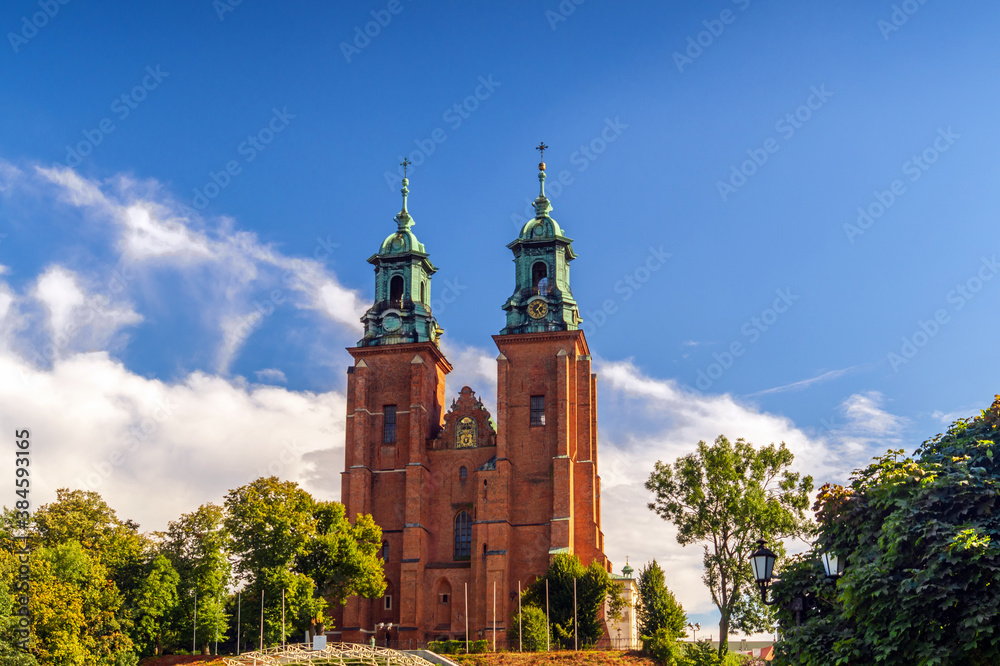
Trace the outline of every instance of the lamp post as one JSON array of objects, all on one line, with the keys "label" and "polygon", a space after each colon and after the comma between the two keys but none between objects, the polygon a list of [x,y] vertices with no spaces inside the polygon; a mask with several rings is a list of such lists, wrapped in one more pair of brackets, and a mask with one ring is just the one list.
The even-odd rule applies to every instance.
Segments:
[{"label": "lamp post", "polygon": [[693,636],[693,642],[698,642],[696,637],[697,631],[702,629],[699,622],[694,624],[688,623],[687,627],[692,630]]},{"label": "lamp post", "polygon": [[749,557],[754,578],[758,586],[762,602],[766,605],[772,605],[776,602],[767,600],[767,589],[772,580],[773,569],[776,558],[776,554],[766,547],[766,542],[763,538],[757,541],[758,547]]},{"label": "lamp post", "polygon": [[[764,539],[759,539],[758,548],[749,556],[754,577],[759,589],[762,602],[766,605],[774,605],[776,601],[767,601],[767,589],[773,578],[773,569],[776,558],[775,553],[768,549]],[[831,552],[825,552],[821,554],[821,559],[827,580],[835,580],[844,574],[846,559]],[[788,609],[795,613],[796,625],[800,625],[801,613],[807,608],[807,601],[812,601],[801,595],[796,595],[791,601]]]}]

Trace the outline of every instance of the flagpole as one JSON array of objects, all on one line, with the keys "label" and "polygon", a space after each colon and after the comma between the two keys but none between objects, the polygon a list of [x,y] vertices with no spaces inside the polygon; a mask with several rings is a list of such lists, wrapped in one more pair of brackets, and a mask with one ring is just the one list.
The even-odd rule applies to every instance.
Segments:
[{"label": "flagpole", "polygon": [[546,600],[546,651],[550,651],[550,629],[549,606],[549,589],[548,578],[545,582]]},{"label": "flagpole", "polygon": [[521,590],[520,579],[518,582],[518,603],[519,617],[518,615],[519,623],[519,652],[523,651],[523,622],[522,618],[521,597]]}]

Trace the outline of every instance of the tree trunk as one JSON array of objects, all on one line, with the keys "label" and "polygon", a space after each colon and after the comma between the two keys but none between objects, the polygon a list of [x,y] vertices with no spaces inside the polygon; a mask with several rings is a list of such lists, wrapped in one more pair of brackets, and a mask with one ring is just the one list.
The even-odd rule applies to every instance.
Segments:
[{"label": "tree trunk", "polygon": [[722,656],[727,649],[728,645],[729,615],[724,610],[720,619],[719,630],[720,628],[719,650],[719,655]]}]

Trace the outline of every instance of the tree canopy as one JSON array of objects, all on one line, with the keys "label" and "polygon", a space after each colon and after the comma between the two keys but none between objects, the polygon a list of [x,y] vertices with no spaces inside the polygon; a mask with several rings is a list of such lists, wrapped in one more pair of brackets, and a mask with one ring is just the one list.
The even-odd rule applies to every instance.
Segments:
[{"label": "tree canopy", "polygon": [[[785,664],[898,663],[986,665],[1000,663],[1000,546],[1000,404],[999,395],[993,405],[975,418],[959,419],[944,433],[924,442],[911,457],[903,457],[903,450],[892,450],[852,476],[850,487],[823,486],[816,505],[820,534],[813,555],[786,565],[774,587],[775,598],[785,603],[797,594],[807,600],[804,623],[798,628],[787,609],[779,618],[788,629],[779,645],[779,657]],[[846,558],[847,568],[835,586],[821,580],[815,555],[826,550]]]},{"label": "tree canopy", "polygon": [[[761,631],[770,628],[771,612],[757,599],[748,557],[760,537],[775,542],[786,537],[810,535],[812,527],[805,514],[813,487],[812,478],[790,471],[793,456],[784,443],[757,448],[742,439],[732,442],[720,435],[711,446],[700,441],[695,452],[678,458],[672,465],[658,460],[645,486],[655,497],[649,508],[678,527],[677,540],[683,546],[702,542],[704,551],[704,580],[720,613],[720,654],[726,650],[729,630]],[[782,552],[780,543],[775,543],[775,550]]]},{"label": "tree canopy", "polygon": [[612,617],[620,614],[624,603],[619,584],[615,583],[605,569],[596,560],[585,568],[576,555],[556,554],[545,574],[531,583],[523,595],[523,604],[540,609],[544,615],[546,607],[546,581],[548,581],[549,599],[549,617],[552,633],[553,647],[558,643],[564,649],[572,649],[574,645],[574,581],[576,581],[576,614],[578,626],[577,639],[581,648],[594,645],[603,633],[602,621],[604,604],[607,599]]},{"label": "tree canopy", "polygon": [[[260,593],[264,593],[265,642],[269,645],[299,633],[314,620],[323,623],[322,610],[327,603],[340,603],[353,594],[380,596],[385,588],[380,552],[382,532],[369,516],[358,516],[352,526],[339,503],[317,501],[294,483],[271,478],[259,479],[229,493],[224,506],[208,503],[170,523],[166,531],[145,535],[133,521],[121,519],[97,492],[60,489],[55,502],[38,507],[25,532],[8,508],[0,516],[0,599],[0,663],[27,666],[37,663],[91,666],[136,666],[140,657],[191,648],[193,638],[204,653],[218,640],[220,647],[235,634],[235,610],[242,600],[243,640],[254,631],[254,620],[260,617]],[[30,610],[28,654],[14,644],[11,589],[24,583],[27,575],[31,594],[18,593]],[[29,538],[32,548],[24,571],[11,545],[15,536]],[[281,596],[286,600],[286,625],[282,625]]]}]

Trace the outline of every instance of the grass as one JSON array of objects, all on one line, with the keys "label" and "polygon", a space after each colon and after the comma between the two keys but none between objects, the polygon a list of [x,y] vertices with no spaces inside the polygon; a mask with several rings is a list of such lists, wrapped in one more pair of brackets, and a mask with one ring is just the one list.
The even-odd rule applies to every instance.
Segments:
[{"label": "grass", "polygon": [[448,655],[450,659],[464,666],[575,666],[579,665],[608,666],[654,666],[655,662],[637,652],[605,651],[560,651],[533,653],[504,652],[466,655]]}]

